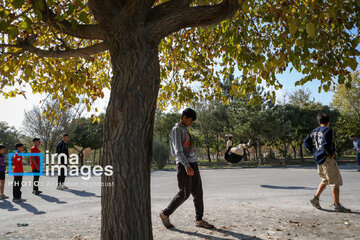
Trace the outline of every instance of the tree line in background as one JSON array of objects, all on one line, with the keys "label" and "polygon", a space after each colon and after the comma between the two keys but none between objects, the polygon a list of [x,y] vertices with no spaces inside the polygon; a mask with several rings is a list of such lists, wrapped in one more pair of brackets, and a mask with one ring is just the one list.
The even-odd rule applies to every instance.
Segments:
[{"label": "tree line in background", "polygon": [[[266,97],[264,88],[258,87],[256,93],[240,99],[234,99],[232,91],[235,80],[233,74],[223,80],[221,84],[223,95],[229,99],[230,104],[226,105],[219,101],[198,102],[192,107],[198,112],[198,118],[190,130],[200,157],[209,161],[216,160],[223,160],[223,155],[226,144],[225,135],[231,133],[234,137],[234,143],[246,143],[250,138],[254,143],[249,156],[246,156],[245,160],[257,161],[260,166],[266,162],[274,163],[280,159],[287,161],[294,159],[303,160],[306,153],[303,148],[303,140],[311,130],[317,126],[316,116],[320,112],[328,113],[332,120],[332,126],[334,130],[336,151],[339,157],[352,148],[352,143],[347,139],[350,134],[360,135],[360,72],[353,72],[353,88],[347,88],[343,85],[334,88],[334,96],[330,106],[320,104],[311,98],[311,91],[300,89],[287,96],[287,101],[274,103]],[[64,112],[60,112],[58,102],[48,102],[41,107],[36,106],[31,110],[25,111],[22,131],[18,131],[4,122],[0,122],[0,142],[7,146],[7,152],[12,151],[13,146],[20,141],[26,143],[27,150],[32,146],[31,139],[36,136],[42,139],[42,150],[54,151],[62,133],[67,132],[70,136],[70,147],[79,155],[80,165],[84,165],[84,153],[87,149],[91,149],[92,163],[98,164],[101,160],[103,140],[103,131],[105,114],[101,114],[96,117],[81,117],[82,112],[81,107]],[[158,111],[155,116],[153,151],[153,165],[160,169],[164,168],[170,158],[168,136],[174,124],[180,120],[181,115],[177,112],[162,112]],[[56,110],[57,118],[49,118],[44,116],[42,111],[46,108]],[[250,104],[252,98],[257,98],[258,105]]]},{"label": "tree line in background", "polygon": [[[334,130],[336,151],[338,156],[342,156],[346,151],[352,149],[352,143],[347,139],[350,134],[360,135],[360,75],[357,71],[353,75],[353,85],[351,89],[344,86],[339,86],[334,89],[334,96],[330,106],[320,104],[311,98],[311,91],[300,89],[289,95],[286,102],[279,102],[275,104],[266,98],[264,88],[258,87],[256,93],[240,99],[234,99],[231,90],[235,77],[231,75],[221,83],[223,94],[229,98],[230,105],[225,105],[218,101],[196,102],[193,107],[198,112],[198,117],[190,131],[200,157],[209,161],[223,159],[223,154],[226,147],[225,134],[233,134],[235,143],[246,143],[250,138],[254,143],[247,160],[257,161],[260,166],[266,161],[272,163],[281,159],[286,163],[293,159],[303,160],[307,153],[303,148],[303,140],[318,124],[316,118],[317,114],[321,112],[328,113],[332,120],[331,126]],[[154,129],[155,141],[154,145],[162,145],[163,153],[168,145],[168,135],[174,124],[180,120],[180,113],[166,113],[158,112],[155,117],[155,125]],[[160,168],[165,165],[164,159],[155,157],[155,161]],[[255,105],[250,104],[252,98],[256,98],[259,104]],[[158,150],[162,147],[157,146]]]},{"label": "tree line in background", "polygon": [[[103,144],[103,130],[105,114],[101,114],[97,116],[85,117],[81,117],[83,110],[81,105],[72,109],[65,111],[60,110],[59,102],[55,101],[47,101],[41,106],[35,106],[30,110],[24,112],[24,118],[22,127],[20,131],[10,126],[5,122],[0,122],[0,142],[6,146],[6,153],[14,151],[14,147],[17,142],[23,142],[25,145],[25,152],[29,152],[32,145],[32,139],[38,136],[41,140],[40,150],[44,153],[47,149],[51,153],[55,152],[57,143],[60,141],[63,133],[69,133],[69,144],[70,148],[79,155],[80,165],[84,164],[85,151],[87,150],[88,159],[92,157],[91,164],[99,164],[102,153],[101,149]],[[44,110],[52,110],[57,117],[48,117],[44,115]]]}]

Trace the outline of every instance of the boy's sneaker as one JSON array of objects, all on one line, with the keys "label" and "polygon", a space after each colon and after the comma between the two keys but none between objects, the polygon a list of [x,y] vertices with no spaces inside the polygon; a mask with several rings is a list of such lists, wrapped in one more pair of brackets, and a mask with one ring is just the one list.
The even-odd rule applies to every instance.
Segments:
[{"label": "boy's sneaker", "polygon": [[42,193],[42,191],[36,190],[38,191],[34,190],[32,193],[35,195],[38,195]]},{"label": "boy's sneaker", "polygon": [[63,190],[65,190],[69,188],[67,186],[63,184],[62,186]]},{"label": "boy's sneaker", "polygon": [[317,199],[314,195],[313,199],[310,199],[311,204],[316,208],[319,209],[321,209],[320,202],[319,204],[319,199]]},{"label": "boy's sneaker", "polygon": [[24,202],[27,200],[25,199],[19,198],[15,198],[14,197],[13,202]]},{"label": "boy's sneaker", "polygon": [[344,207],[339,203],[338,205],[333,205],[333,209],[335,212],[339,212],[350,213],[351,211],[351,210]]},{"label": "boy's sneaker", "polygon": [[201,221],[196,221],[196,222],[195,226],[198,227],[209,229],[215,228],[213,227],[215,226],[211,224],[204,220],[199,220]]},{"label": "boy's sneaker", "polygon": [[8,199],[8,196],[4,195],[6,194],[1,194],[0,196],[0,200]]},{"label": "boy's sneaker", "polygon": [[58,185],[56,189],[59,190],[64,190],[63,186],[62,185]]},{"label": "boy's sneaker", "polygon": [[161,211],[159,215],[165,228],[169,229],[174,227],[173,223],[172,225],[171,223],[168,216],[167,216]]}]

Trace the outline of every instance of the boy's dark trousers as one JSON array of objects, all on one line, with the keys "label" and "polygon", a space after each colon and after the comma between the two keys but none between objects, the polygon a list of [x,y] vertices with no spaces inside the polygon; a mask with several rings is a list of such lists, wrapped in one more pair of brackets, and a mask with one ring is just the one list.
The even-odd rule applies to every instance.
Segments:
[{"label": "boy's dark trousers", "polygon": [[182,164],[178,163],[177,166],[177,175],[179,191],[173,199],[168,206],[163,212],[166,216],[170,216],[181,204],[185,202],[191,194],[194,199],[193,199],[195,207],[196,216],[196,220],[202,220],[204,210],[203,199],[203,194],[201,178],[197,163],[190,163],[190,167],[194,170],[194,176],[188,176],[186,172],[185,168]]},{"label": "boy's dark trousers", "polygon": [[[38,191],[39,189],[38,184],[39,186],[39,177],[41,176],[34,176],[33,179],[33,191]],[[35,173],[40,173],[40,171],[35,169],[33,169],[32,172]]]},{"label": "boy's dark trousers", "polygon": [[13,187],[13,198],[16,199],[20,199],[21,197],[21,189],[23,176],[14,176]]},{"label": "boy's dark trousers", "polygon": [[58,173],[58,185],[62,185],[65,181],[65,170],[62,166],[68,167],[67,166],[62,158],[61,163],[60,167],[61,165],[60,173]]}]

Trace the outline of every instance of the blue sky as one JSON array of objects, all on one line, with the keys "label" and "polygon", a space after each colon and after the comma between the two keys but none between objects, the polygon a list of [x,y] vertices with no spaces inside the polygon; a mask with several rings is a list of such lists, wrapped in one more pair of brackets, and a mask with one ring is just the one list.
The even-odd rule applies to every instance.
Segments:
[{"label": "blue sky", "polygon": [[295,71],[291,72],[287,71],[282,74],[277,76],[277,77],[281,84],[283,84],[283,88],[277,92],[277,100],[281,100],[285,97],[286,93],[288,95],[298,89],[309,89],[315,101],[319,102],[325,105],[329,105],[331,103],[334,92],[326,92],[322,90],[319,94],[318,89],[320,85],[320,81],[316,80],[309,82],[302,86],[296,86],[295,88],[295,82],[301,79],[303,76],[302,74]]}]

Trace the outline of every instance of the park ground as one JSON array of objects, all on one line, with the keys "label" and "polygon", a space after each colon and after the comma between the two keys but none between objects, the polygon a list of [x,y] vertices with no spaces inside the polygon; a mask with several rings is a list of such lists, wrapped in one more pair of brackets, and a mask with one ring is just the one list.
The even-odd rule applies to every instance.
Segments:
[{"label": "park ground", "polygon": [[[341,201],[343,205],[352,209],[353,213],[335,213],[330,210],[330,205],[332,201],[330,189],[325,190],[321,200],[324,210],[317,210],[310,205],[309,200],[315,193],[319,180],[315,167],[295,168],[201,169],[204,192],[205,208],[205,218],[217,226],[214,230],[199,229],[194,226],[194,210],[191,198],[170,217],[176,228],[172,230],[164,229],[158,217],[159,211],[166,206],[177,191],[176,172],[171,170],[152,172],[152,210],[154,239],[212,239],[216,240],[233,239],[360,239],[359,231],[360,227],[360,173],[356,171],[355,165],[344,165],[341,169],[345,185],[341,188]],[[30,187],[23,187],[23,195],[28,201],[24,203],[14,203],[9,200],[0,201],[0,239],[73,239],[77,240],[92,239],[100,239],[100,213],[101,209],[100,200],[100,177],[94,177],[86,181],[79,177],[72,177],[67,179],[67,184],[71,190],[63,191],[55,190],[56,177],[41,177],[43,195],[36,196],[32,195]],[[7,184],[5,192],[10,197],[12,192],[11,188]],[[16,223],[28,223],[28,226],[18,227]],[[25,182],[31,181],[31,177],[25,177]],[[7,176],[7,183],[12,179]]]}]

